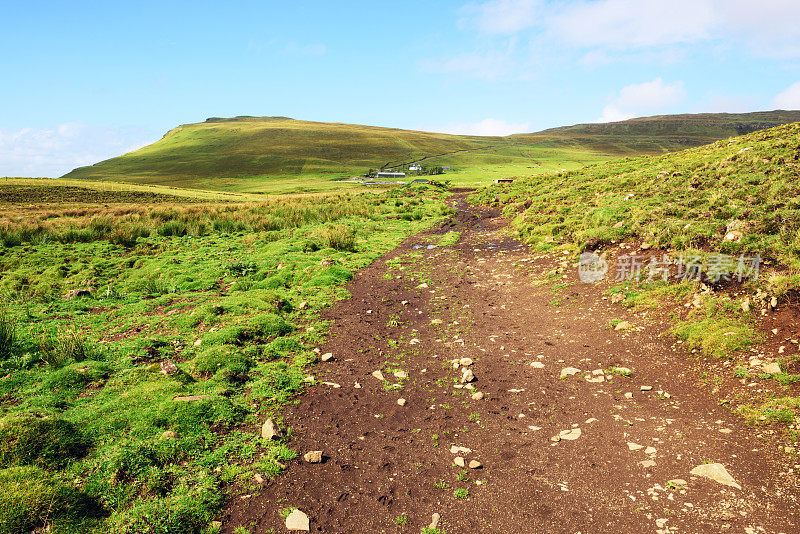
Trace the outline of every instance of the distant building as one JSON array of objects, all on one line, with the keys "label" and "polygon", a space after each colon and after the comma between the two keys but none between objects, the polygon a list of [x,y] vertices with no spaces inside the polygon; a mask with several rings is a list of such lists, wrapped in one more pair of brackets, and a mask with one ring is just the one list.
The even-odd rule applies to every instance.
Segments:
[{"label": "distant building", "polygon": [[422,170],[422,166],[418,164],[413,164],[409,166],[409,171],[420,171]]},{"label": "distant building", "polygon": [[495,184],[506,183],[513,183],[515,179],[511,178],[502,178],[500,179],[495,179],[494,182]]},{"label": "distant building", "polygon": [[450,171],[451,169],[451,167],[449,166],[442,166],[442,170],[445,171]]},{"label": "distant building", "polygon": [[402,172],[379,171],[376,176],[378,178],[405,178],[406,174]]}]

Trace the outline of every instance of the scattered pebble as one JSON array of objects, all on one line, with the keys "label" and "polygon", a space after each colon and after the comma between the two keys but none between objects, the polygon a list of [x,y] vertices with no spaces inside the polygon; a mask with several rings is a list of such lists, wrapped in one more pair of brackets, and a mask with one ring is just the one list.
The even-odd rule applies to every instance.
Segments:
[{"label": "scattered pebble", "polygon": [[563,368],[560,374],[560,378],[562,379],[567,377],[568,376],[573,376],[581,372],[580,369],[579,369],[572,367],[565,367],[567,368]]},{"label": "scattered pebble", "polygon": [[285,525],[288,530],[301,531],[310,531],[310,522],[307,515],[298,509],[294,509],[286,518]]}]

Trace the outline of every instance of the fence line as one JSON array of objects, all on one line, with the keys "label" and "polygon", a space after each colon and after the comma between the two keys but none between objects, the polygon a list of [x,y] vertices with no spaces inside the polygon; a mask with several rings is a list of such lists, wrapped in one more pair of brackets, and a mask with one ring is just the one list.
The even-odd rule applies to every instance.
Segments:
[{"label": "fence line", "polygon": [[291,198],[305,198],[315,196],[323,196],[330,193],[326,192],[314,193],[293,193],[280,195],[275,194],[241,193],[182,188],[168,186],[101,181],[78,180],[55,178],[28,178],[2,177],[0,183],[9,185],[70,186],[103,191],[136,192],[141,192],[209,200],[246,202],[253,201],[267,201]]}]

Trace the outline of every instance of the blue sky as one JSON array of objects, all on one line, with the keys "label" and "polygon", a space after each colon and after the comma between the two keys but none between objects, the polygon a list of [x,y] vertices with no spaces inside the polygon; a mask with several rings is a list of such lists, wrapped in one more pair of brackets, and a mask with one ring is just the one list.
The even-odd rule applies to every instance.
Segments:
[{"label": "blue sky", "polygon": [[470,134],[507,134],[583,122],[619,120],[634,116],[675,113],[800,109],[800,0],[511,0],[418,2],[177,2],[1,1],[3,16],[0,27],[0,176],[53,176],[151,143],[177,124],[202,121],[211,116],[270,115]]}]

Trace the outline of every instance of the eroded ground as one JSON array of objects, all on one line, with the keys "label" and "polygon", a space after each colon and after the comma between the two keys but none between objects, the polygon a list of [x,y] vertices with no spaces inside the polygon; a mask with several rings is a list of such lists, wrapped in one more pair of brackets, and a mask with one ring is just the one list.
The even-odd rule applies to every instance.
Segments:
[{"label": "eroded ground", "polygon": [[[254,533],[286,531],[280,511],[295,506],[310,517],[312,532],[418,532],[440,513],[439,529],[448,533],[497,532],[720,532],[798,532],[796,460],[784,452],[779,434],[749,427],[721,401],[749,388],[733,379],[723,392],[703,382],[700,363],[669,335],[666,311],[631,312],[603,296],[604,287],[580,283],[575,269],[556,254],[535,254],[511,236],[507,222],[493,212],[468,207],[457,194],[461,213],[451,224],[414,237],[357,275],[348,287],[353,297],[328,309],[325,318],[334,322],[327,343],[319,349],[334,356],[311,370],[317,382],[286,412],[286,424],[301,458],[290,463],[286,474],[267,482],[259,494],[234,495],[222,523],[225,533],[243,525]],[[741,489],[689,473],[696,467],[721,463]],[[302,461],[303,452],[324,450],[324,461],[318,465]],[[609,326],[613,320],[626,320],[632,327],[618,331]],[[474,373],[474,381],[461,383],[466,369]],[[469,469],[472,459],[482,467]],[[385,380],[372,376],[379,369]]]}]

